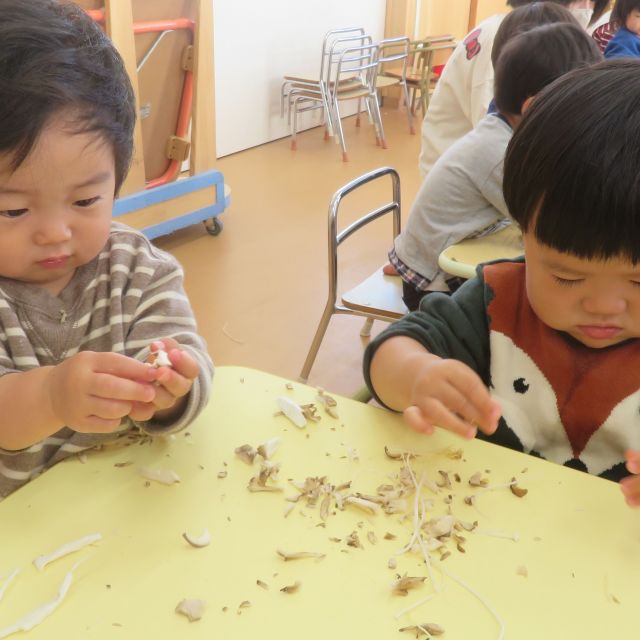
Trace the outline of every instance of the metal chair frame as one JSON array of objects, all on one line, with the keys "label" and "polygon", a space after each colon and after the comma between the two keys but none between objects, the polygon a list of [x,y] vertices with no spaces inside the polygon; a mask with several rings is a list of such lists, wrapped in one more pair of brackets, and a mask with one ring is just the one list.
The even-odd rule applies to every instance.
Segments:
[{"label": "metal chair frame", "polygon": [[[324,43],[328,50],[324,50],[321,68],[321,79],[317,85],[308,83],[296,85],[290,88],[288,94],[288,106],[289,122],[291,126],[291,147],[294,151],[297,146],[297,113],[320,108],[324,109],[325,140],[333,136],[337,129],[339,134],[341,130],[332,101],[332,97],[336,91],[340,94],[364,86],[362,75],[355,72],[335,78],[336,65],[344,56],[344,52],[350,49],[372,46],[372,37],[358,32],[354,35],[344,35]],[[339,137],[337,142],[343,142],[343,138]],[[349,57],[354,57],[353,52]]]},{"label": "metal chair frame", "polygon": [[[380,218],[389,213],[393,213],[393,239],[400,233],[401,225],[400,179],[396,170],[390,167],[382,167],[360,176],[337,190],[333,196],[328,211],[328,268],[329,272],[327,301],[300,375],[300,379],[306,382],[333,314],[347,314],[359,316],[372,320],[376,319],[390,322],[391,318],[378,313],[352,309],[337,302],[338,271],[338,247],[354,233],[371,222]],[[392,200],[369,212],[342,230],[338,232],[338,217],[340,206],[344,198],[360,187],[390,175],[392,190]]]},{"label": "metal chair frame", "polygon": [[[410,52],[411,43],[408,37],[404,36],[402,37],[388,38],[379,42],[378,65],[376,80],[376,90],[396,85],[400,85],[407,108],[407,116],[411,135],[415,133],[414,118],[414,114],[409,107],[410,102],[408,85],[407,84],[407,70]],[[393,73],[387,73],[386,66],[395,62],[402,64],[399,74]]]},{"label": "metal chair frame", "polygon": [[[329,88],[329,102],[334,125],[342,151],[343,160],[348,161],[345,138],[340,116],[339,103],[346,100],[358,99],[358,106],[364,98],[367,111],[376,131],[376,144],[385,146],[384,132],[375,83],[379,61],[378,53],[379,49],[377,44],[371,44],[358,46],[348,47],[342,51],[338,57],[330,60],[330,65],[335,69]],[[350,79],[359,79],[351,84],[344,84]]]},{"label": "metal chair frame", "polygon": [[366,35],[364,28],[360,27],[346,27],[328,31],[323,38],[319,77],[315,79],[292,76],[285,76],[281,89],[281,117],[285,116],[285,101],[286,103],[287,121],[291,126],[291,110],[293,98],[306,92],[310,93],[310,98],[319,98],[322,104],[316,104],[311,108],[325,108],[325,125],[328,137],[333,135],[333,124],[329,117],[328,93],[326,87],[328,80],[326,73],[327,60],[336,45],[337,41],[348,41],[368,38],[371,42],[370,36]]}]

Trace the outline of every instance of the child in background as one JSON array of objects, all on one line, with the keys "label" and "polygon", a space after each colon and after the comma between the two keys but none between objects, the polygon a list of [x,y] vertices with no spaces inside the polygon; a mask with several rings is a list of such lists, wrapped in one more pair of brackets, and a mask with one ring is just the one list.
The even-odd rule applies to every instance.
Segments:
[{"label": "child in background", "polygon": [[[498,14],[488,18],[476,26],[458,45],[449,59],[431,97],[422,125],[422,143],[419,161],[420,172],[423,179],[438,158],[456,141],[474,128],[486,114],[493,96],[494,76],[491,55],[494,38],[505,14]],[[590,21],[597,20],[608,4],[608,0],[550,0],[569,9],[585,28]],[[506,5],[516,8],[531,4],[533,0],[507,0]]]},{"label": "child in background", "polygon": [[424,298],[419,310],[391,326],[370,344],[365,354],[365,376],[376,397],[386,406],[404,413],[406,422],[418,432],[431,433],[436,425],[470,439],[480,432],[485,439],[617,481],[630,472],[635,475],[622,479],[622,491],[630,506],[640,506],[640,267],[640,60],[614,60],[570,72],[539,93],[513,137],[505,157],[504,192],[509,211],[523,231],[525,259],[490,263],[479,267],[477,277],[464,284],[453,296],[434,295]]},{"label": "child in background", "polygon": [[620,27],[609,42],[605,50],[605,58],[640,57],[640,0],[616,0],[612,13],[612,22]]},{"label": "child in background", "polygon": [[[208,400],[213,368],[182,285],[183,271],[172,256],[153,247],[142,234],[112,221],[112,203],[127,173],[131,156],[135,111],[134,95],[120,57],[100,28],[78,7],[53,0],[0,0],[0,412],[0,499],[63,458],[101,443],[136,425],[149,434],[170,433],[188,426]],[[148,363],[159,349],[167,351],[172,367],[153,367]]]},{"label": "child in background", "polygon": [[[437,162],[422,184],[412,208],[407,223],[395,240],[388,258],[403,279],[403,298],[409,310],[415,310],[425,294],[435,291],[451,291],[461,284],[460,279],[446,276],[438,267],[438,257],[445,248],[464,239],[493,233],[511,223],[502,192],[503,161],[507,145],[524,112],[536,94],[555,79],[572,69],[599,61],[601,56],[594,42],[575,22],[569,13],[560,6],[543,3],[547,6],[531,5],[514,10],[502,24],[494,42],[504,47],[497,61],[495,99],[498,112],[486,116],[475,129],[452,146]],[[541,26],[516,36],[505,44],[501,31],[520,25],[522,29],[531,28],[530,17],[533,12],[539,21],[564,20],[568,22]]]}]

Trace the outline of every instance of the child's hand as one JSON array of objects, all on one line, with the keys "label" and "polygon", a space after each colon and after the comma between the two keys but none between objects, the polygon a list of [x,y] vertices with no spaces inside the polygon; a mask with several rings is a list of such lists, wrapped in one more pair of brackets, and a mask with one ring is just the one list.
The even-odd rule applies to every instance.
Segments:
[{"label": "child's hand", "polygon": [[146,364],[124,355],[108,352],[98,352],[82,351],[53,367],[47,378],[46,396],[49,401],[51,412],[56,420],[78,432],[93,433],[107,433],[117,430],[121,423],[122,418],[129,414],[135,404],[153,402],[157,392],[153,384],[157,373]]},{"label": "child's hand", "polygon": [[166,351],[173,367],[162,367],[155,369],[156,391],[155,397],[151,402],[143,403],[139,402],[134,405],[128,416],[137,421],[146,421],[154,417],[161,420],[166,419],[180,411],[192,386],[194,379],[198,376],[200,367],[193,357],[187,352],[181,349],[179,343],[169,337],[152,343],[150,348],[153,354],[160,349]]},{"label": "child's hand", "polygon": [[496,430],[501,411],[499,404],[492,398],[479,376],[465,364],[457,360],[436,358],[432,356],[427,359],[416,377],[411,394],[412,405],[404,411],[405,420],[415,431],[432,434],[436,425],[469,439],[474,438],[479,427],[484,433],[491,434]]},{"label": "child's hand", "polygon": [[640,507],[640,452],[628,450],[625,453],[626,466],[629,472],[635,475],[624,478],[620,483],[623,494],[627,503],[631,507]]}]

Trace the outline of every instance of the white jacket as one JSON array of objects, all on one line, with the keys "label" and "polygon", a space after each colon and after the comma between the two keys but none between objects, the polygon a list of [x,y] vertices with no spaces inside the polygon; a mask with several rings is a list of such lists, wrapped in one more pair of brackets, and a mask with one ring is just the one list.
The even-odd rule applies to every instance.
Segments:
[{"label": "white jacket", "polygon": [[447,62],[433,94],[423,121],[422,132],[422,146],[419,162],[422,178],[429,171],[435,162],[449,146],[473,129],[486,114],[494,92],[493,86],[494,74],[491,59],[491,52],[496,32],[506,14],[499,14],[491,17],[482,22],[460,42]]}]

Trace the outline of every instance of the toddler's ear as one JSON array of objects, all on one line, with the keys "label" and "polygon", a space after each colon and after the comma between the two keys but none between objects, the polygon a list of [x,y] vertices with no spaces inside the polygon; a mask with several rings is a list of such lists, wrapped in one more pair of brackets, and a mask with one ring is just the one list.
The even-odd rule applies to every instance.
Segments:
[{"label": "toddler's ear", "polygon": [[521,114],[524,115],[528,109],[529,109],[536,97],[537,96],[529,96],[523,103],[521,109]]}]

